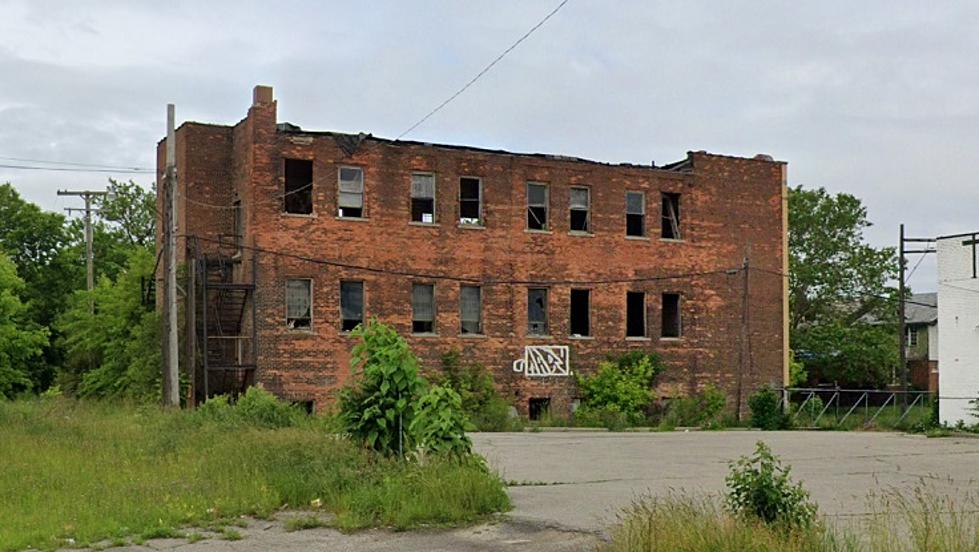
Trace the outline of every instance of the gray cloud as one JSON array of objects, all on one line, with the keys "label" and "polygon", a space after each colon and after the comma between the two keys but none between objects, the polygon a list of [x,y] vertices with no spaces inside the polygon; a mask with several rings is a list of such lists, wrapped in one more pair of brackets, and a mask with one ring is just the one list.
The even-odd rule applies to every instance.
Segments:
[{"label": "gray cloud", "polygon": [[[865,200],[874,224],[867,234],[875,244],[894,244],[901,220],[918,236],[979,229],[974,175],[979,174],[979,71],[972,57],[979,49],[979,6],[967,3],[863,2],[786,3],[782,2],[609,2],[574,0],[477,84],[413,134],[411,138],[523,150],[562,153],[612,161],[671,162],[693,148],[742,155],[765,152],[790,162],[790,183],[853,193]],[[274,84],[281,118],[307,127],[397,135],[460,86],[557,3],[551,2],[442,3],[258,2],[69,2],[24,0],[0,3],[0,156],[152,166],[154,145],[163,133],[165,103],[177,103],[179,119],[234,123],[244,115],[252,84]],[[12,180],[28,198],[54,210],[65,204],[53,193],[58,187],[101,186],[105,176],[0,170],[0,180]],[[918,289],[934,288],[934,263],[926,260],[911,282]]]}]

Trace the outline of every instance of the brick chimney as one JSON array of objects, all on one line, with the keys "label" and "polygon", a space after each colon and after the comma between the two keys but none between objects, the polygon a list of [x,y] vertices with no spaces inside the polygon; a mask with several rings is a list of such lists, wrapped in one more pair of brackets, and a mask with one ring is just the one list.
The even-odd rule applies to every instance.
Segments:
[{"label": "brick chimney", "polygon": [[268,105],[273,103],[273,89],[271,86],[261,85],[256,85],[253,90],[253,106]]}]

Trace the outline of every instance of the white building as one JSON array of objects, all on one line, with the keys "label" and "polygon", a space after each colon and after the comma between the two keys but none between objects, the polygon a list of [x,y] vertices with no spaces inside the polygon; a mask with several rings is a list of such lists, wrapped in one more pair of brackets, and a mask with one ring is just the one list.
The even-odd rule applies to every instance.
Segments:
[{"label": "white building", "polygon": [[979,418],[973,414],[971,400],[979,397],[979,284],[977,260],[979,254],[978,233],[939,237],[937,241],[938,285],[938,325],[941,329],[939,336],[939,356],[941,363],[939,382],[939,416],[942,423],[954,425],[961,421],[968,425],[979,424]]}]

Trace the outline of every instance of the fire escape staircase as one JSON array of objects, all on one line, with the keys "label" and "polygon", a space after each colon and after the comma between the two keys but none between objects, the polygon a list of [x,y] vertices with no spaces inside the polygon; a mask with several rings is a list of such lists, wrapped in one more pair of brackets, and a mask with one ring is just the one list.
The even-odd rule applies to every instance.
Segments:
[{"label": "fire escape staircase", "polygon": [[203,378],[203,390],[205,398],[220,394],[238,395],[254,382],[254,372],[256,368],[254,321],[254,283],[234,282],[236,269],[241,269],[237,259],[225,256],[205,256],[197,261],[200,278],[200,292],[203,300],[198,303],[198,340],[202,344]]}]

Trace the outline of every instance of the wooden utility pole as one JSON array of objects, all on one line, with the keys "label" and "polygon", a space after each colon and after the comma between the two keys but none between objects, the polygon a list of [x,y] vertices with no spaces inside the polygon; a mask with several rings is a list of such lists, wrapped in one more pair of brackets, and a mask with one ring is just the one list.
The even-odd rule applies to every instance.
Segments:
[{"label": "wooden utility pole", "polygon": [[736,419],[741,422],[742,416],[742,406],[744,379],[746,369],[746,365],[749,361],[748,347],[749,331],[749,285],[750,257],[750,246],[747,247],[745,254],[741,270],[743,279],[742,282],[742,302],[741,325],[739,353],[739,366],[737,378],[736,397],[737,402],[736,409]]},{"label": "wooden utility pole", "polygon": [[166,171],[165,175],[164,227],[163,233],[164,261],[163,298],[164,302],[163,385],[163,405],[170,407],[179,407],[179,399],[177,297],[176,274],[176,198],[177,180],[175,156],[175,109],[173,104],[167,104]]},{"label": "wooden utility pole", "polygon": [[63,196],[75,196],[82,197],[85,203],[84,209],[74,208],[65,208],[69,213],[76,211],[84,212],[84,229],[86,248],[87,290],[91,292],[94,288],[94,264],[93,241],[93,234],[91,214],[99,210],[92,207],[92,203],[95,198],[107,195],[108,192],[104,191],[80,190],[82,191],[58,190],[56,195]]}]

